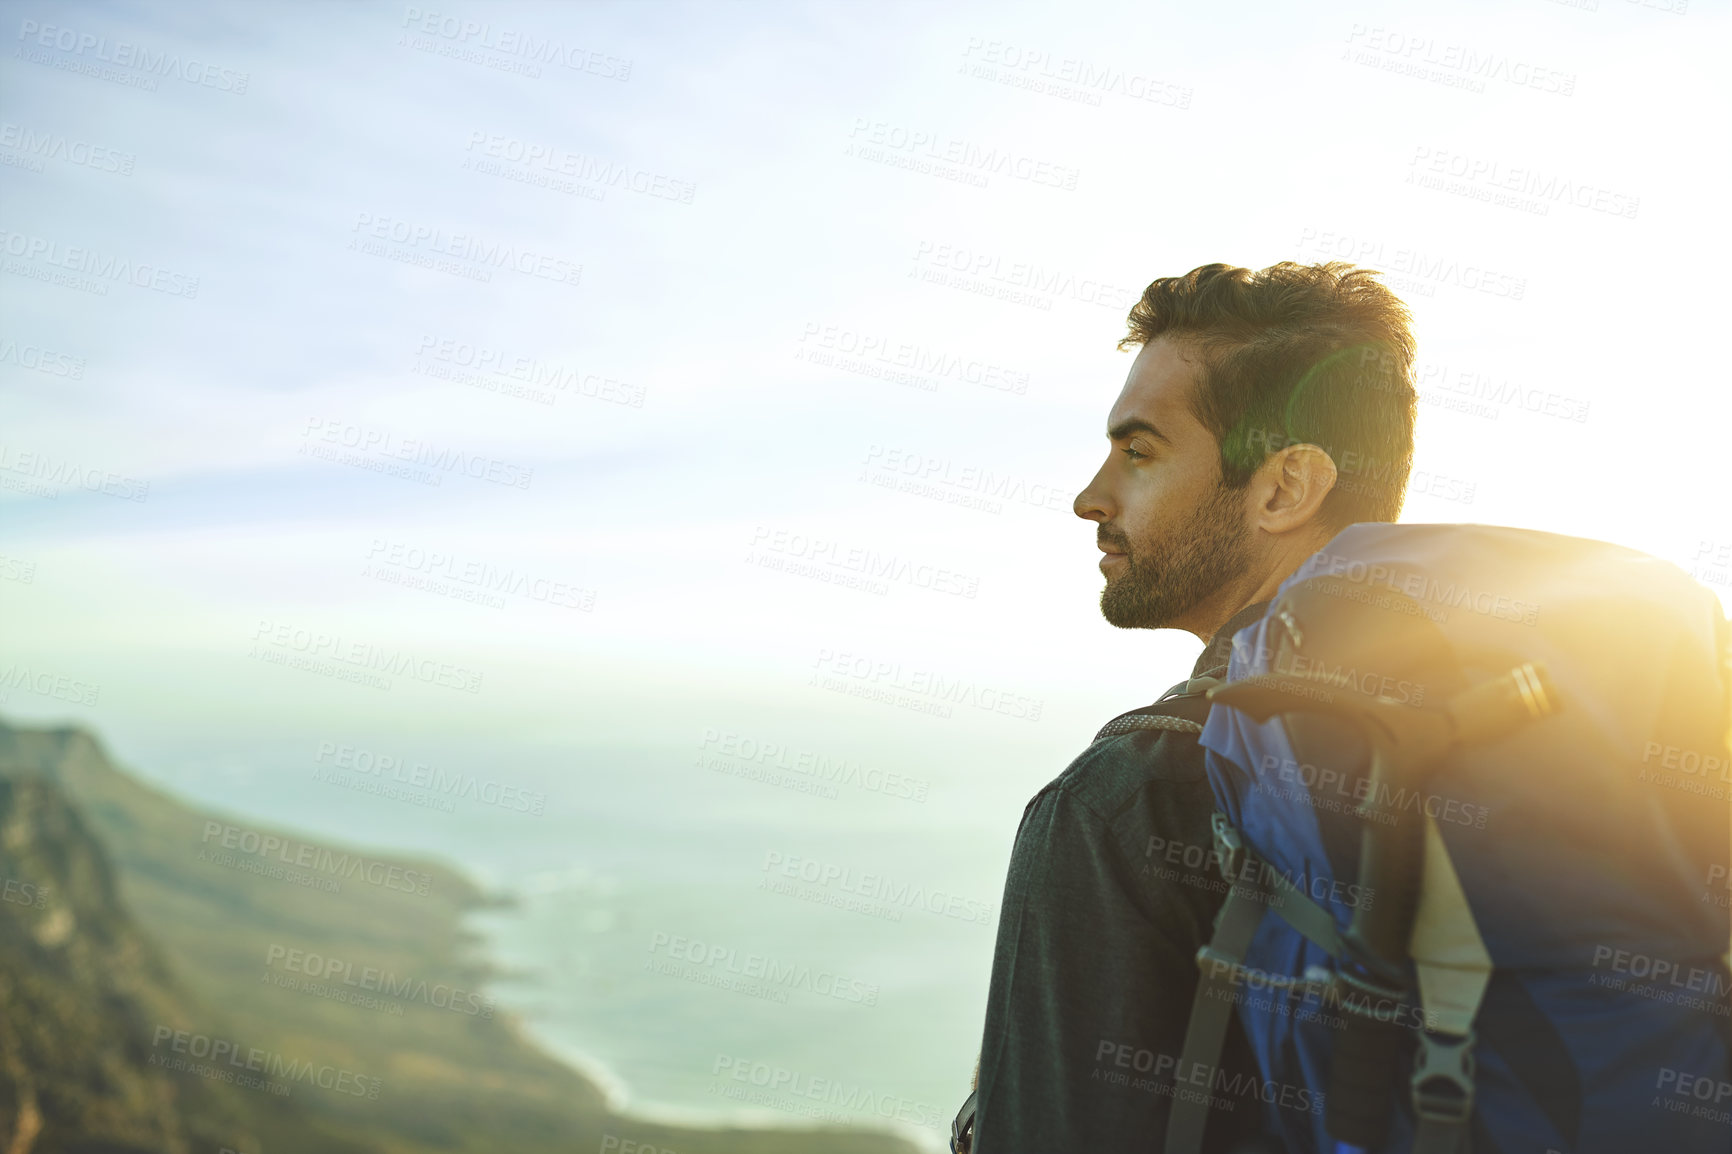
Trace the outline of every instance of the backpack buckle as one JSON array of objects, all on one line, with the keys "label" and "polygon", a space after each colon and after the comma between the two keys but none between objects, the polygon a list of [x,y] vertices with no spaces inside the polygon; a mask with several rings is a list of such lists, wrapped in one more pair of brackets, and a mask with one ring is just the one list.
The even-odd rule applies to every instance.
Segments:
[{"label": "backpack buckle", "polygon": [[1412,1103],[1415,1114],[1420,1120],[1455,1125],[1466,1125],[1473,1112],[1476,1063],[1472,1052],[1476,1039],[1471,1029],[1466,1035],[1450,1037],[1421,1031],[1411,1084]]},{"label": "backpack buckle", "polygon": [[1229,823],[1227,816],[1217,811],[1212,814],[1211,820],[1214,843],[1223,877],[1231,884],[1236,884],[1241,876],[1247,853],[1247,848],[1238,830]]}]

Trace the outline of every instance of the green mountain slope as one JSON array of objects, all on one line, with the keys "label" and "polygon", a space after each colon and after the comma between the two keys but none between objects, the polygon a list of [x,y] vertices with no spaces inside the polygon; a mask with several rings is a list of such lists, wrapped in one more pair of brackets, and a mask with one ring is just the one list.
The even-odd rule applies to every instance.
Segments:
[{"label": "green mountain slope", "polygon": [[[450,1154],[595,1150],[635,1142],[684,1154],[907,1154],[916,1148],[893,1134],[855,1129],[697,1130],[618,1116],[595,1084],[538,1050],[481,991],[488,972],[459,917],[486,899],[469,881],[444,865],[376,854],[193,808],[117,769],[94,738],[78,729],[22,729],[0,723],[0,776],[11,802],[25,857],[4,859],[16,886],[0,909],[0,998],[21,1014],[0,1055],[0,1151],[29,1116],[87,1127],[82,1137],[112,1142],[83,1149],[174,1152],[228,1147],[246,1154]],[[30,1036],[60,1030],[56,1064],[37,1066]]]},{"label": "green mountain slope", "polygon": [[0,1044],[0,1148],[12,1154],[34,1151],[187,1154],[196,1151],[263,1149],[267,1133],[272,1147],[361,1154],[365,1147],[316,1122],[291,1096],[252,1095],[223,1079],[223,1062],[211,1067],[212,1076],[178,1076],[168,1068],[174,1052],[158,1042],[209,1028],[210,1016],[120,904],[111,864],[57,783],[33,774],[0,775]]}]

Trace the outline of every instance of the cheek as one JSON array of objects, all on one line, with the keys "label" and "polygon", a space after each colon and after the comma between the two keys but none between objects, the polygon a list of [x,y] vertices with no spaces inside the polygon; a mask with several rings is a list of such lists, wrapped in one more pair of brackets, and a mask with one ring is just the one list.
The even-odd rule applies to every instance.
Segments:
[{"label": "cheek", "polygon": [[1186,520],[1196,500],[1186,493],[1184,487],[1173,483],[1177,479],[1169,476],[1142,476],[1123,488],[1119,525],[1134,543],[1154,543],[1169,539],[1175,525]]}]

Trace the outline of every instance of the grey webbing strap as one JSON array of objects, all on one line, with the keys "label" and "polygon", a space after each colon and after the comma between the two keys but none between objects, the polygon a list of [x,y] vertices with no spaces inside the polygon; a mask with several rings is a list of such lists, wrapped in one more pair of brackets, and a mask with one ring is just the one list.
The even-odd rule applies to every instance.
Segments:
[{"label": "grey webbing strap", "polygon": [[[1202,733],[1202,722],[1180,714],[1195,712],[1195,705],[1201,705],[1201,712],[1206,715],[1207,705],[1204,695],[1219,682],[1218,678],[1205,674],[1173,686],[1153,705],[1114,718],[1098,731],[1093,740],[1098,742],[1107,737],[1143,730],[1178,732],[1195,735]],[[1174,702],[1194,703],[1174,711]],[[1210,672],[1225,673],[1224,668]]]},{"label": "grey webbing strap", "polygon": [[1277,898],[1269,903],[1269,908],[1303,936],[1334,958],[1342,955],[1344,948],[1334,916],[1326,909],[1311,899],[1283,875],[1264,864],[1261,859],[1247,851],[1247,861],[1255,866],[1259,874],[1258,881],[1274,890]]},{"label": "grey webbing strap", "polygon": [[[1211,963],[1202,966],[1181,1055],[1175,1070],[1175,1078],[1189,1080],[1190,1073],[1201,1066],[1212,1070],[1223,1050],[1228,1024],[1235,1010],[1232,977],[1267,909],[1256,887],[1238,882],[1232,886],[1220,912],[1208,950],[1212,957]],[[1207,1094],[1175,1095],[1169,1117],[1165,1149],[1168,1154],[1200,1154],[1209,1111]]]},{"label": "grey webbing strap", "polygon": [[[1213,815],[1215,839],[1223,873],[1232,884],[1208,946],[1199,952],[1200,977],[1175,1077],[1190,1080],[1193,1070],[1208,1069],[1209,1081],[1223,1051],[1227,1029],[1235,1008],[1234,981],[1253,937],[1266,912],[1273,910],[1298,932],[1336,958],[1343,949],[1333,916],[1250,850],[1221,813]],[[1209,1111],[1207,1094],[1175,1096],[1169,1119],[1165,1149],[1168,1154],[1200,1154]]]},{"label": "grey webbing strap", "polygon": [[1226,672],[1226,666],[1220,666],[1190,679],[1174,689],[1182,690],[1183,695],[1187,696],[1204,695],[1211,689],[1222,683],[1222,679]]},{"label": "grey webbing strap", "polygon": [[1213,817],[1215,839],[1221,867],[1230,883],[1247,886],[1273,911],[1304,937],[1321,948],[1332,958],[1341,956],[1345,950],[1334,916],[1244,843],[1238,832],[1229,825],[1224,815],[1217,812]]},{"label": "grey webbing strap", "polygon": [[1495,969],[1435,819],[1425,818],[1425,853],[1419,900],[1408,951],[1414,962],[1425,1021],[1419,1033],[1415,1067],[1410,1083],[1411,1103],[1416,1121],[1414,1154],[1461,1154],[1471,1148],[1471,1125],[1475,1101],[1474,1023]]},{"label": "grey webbing strap", "polygon": [[1469,1135],[1469,1127],[1461,1123],[1420,1120],[1417,1125],[1410,1154],[1470,1154],[1467,1142]]}]

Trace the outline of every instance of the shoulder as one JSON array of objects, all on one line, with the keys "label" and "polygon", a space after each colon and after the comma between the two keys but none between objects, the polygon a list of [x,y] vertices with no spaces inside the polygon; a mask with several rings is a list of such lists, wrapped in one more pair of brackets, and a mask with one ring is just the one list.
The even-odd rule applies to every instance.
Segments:
[{"label": "shoulder", "polygon": [[1203,752],[1194,733],[1161,730],[1137,730],[1099,738],[1032,799],[1029,806],[1076,806],[1110,823],[1152,788],[1159,788],[1162,783],[1193,784],[1206,781]]},{"label": "shoulder", "polygon": [[[1023,816],[1012,852],[1004,909],[1009,910],[1020,895],[1045,894],[1041,901],[1078,902],[1093,909],[1109,891],[1123,894],[1150,924],[1206,926],[1219,899],[1219,884],[1208,875],[1207,856],[1213,845],[1210,816],[1217,807],[1196,735],[1179,731],[1137,730],[1098,739],[1031,800]],[[1170,869],[1166,864],[1169,852],[1179,856]]]}]

